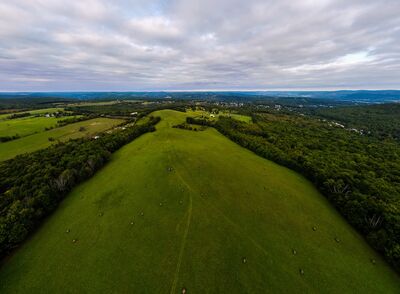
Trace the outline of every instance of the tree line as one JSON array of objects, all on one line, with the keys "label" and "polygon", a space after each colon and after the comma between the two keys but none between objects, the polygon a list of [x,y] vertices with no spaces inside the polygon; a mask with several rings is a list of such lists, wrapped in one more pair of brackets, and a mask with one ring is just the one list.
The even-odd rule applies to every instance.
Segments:
[{"label": "tree line", "polygon": [[[66,126],[66,125],[75,123],[80,122],[91,119],[99,117],[96,115],[91,114],[93,115],[81,116],[80,117],[74,116],[60,120],[57,121],[57,123],[56,127],[61,127]],[[51,129],[49,128],[48,128],[46,129]]]},{"label": "tree line", "polygon": [[4,256],[17,246],[42,222],[43,218],[51,213],[73,187],[94,175],[94,173],[106,164],[110,158],[110,155],[124,145],[145,133],[155,131],[155,126],[159,121],[160,117],[150,117],[149,121],[144,124],[127,127],[109,134],[104,133],[97,139],[84,138],[73,140],[63,143],[59,143],[48,148],[31,153],[20,155],[10,160],[0,163],[0,257]]},{"label": "tree line", "polygon": [[10,136],[0,136],[0,143],[2,143],[18,139],[21,137],[17,134],[14,135]]},{"label": "tree line", "polygon": [[31,113],[27,112],[22,112],[24,113],[15,113],[8,116],[7,119],[11,119],[9,120],[13,119],[22,118],[31,116]]}]

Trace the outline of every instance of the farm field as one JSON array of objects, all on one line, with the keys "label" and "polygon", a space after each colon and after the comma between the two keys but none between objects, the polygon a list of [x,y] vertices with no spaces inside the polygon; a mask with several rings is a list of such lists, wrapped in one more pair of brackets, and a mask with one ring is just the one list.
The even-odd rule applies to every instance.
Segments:
[{"label": "farm field", "polygon": [[49,293],[67,292],[72,293],[182,293],[183,287],[190,293],[400,293],[399,277],[386,264],[343,219],[306,179],[294,172],[262,158],[235,144],[211,128],[198,132],[173,128],[172,126],[183,122],[188,114],[167,110],[154,113],[162,117],[156,132],[144,135],[113,154],[111,162],[91,179],[76,188],[36,233],[0,266],[0,293],[42,293],[44,288]]},{"label": "farm field", "polygon": [[[65,141],[69,139],[75,139],[80,137],[89,136],[108,129],[124,121],[119,119],[96,118],[93,119],[71,124],[43,132],[38,133],[18,139],[0,144],[0,161],[9,159],[17,155],[38,150],[49,146],[57,141]],[[55,141],[49,141],[49,138],[53,138]],[[80,131],[81,126],[85,130]],[[49,117],[44,119],[50,119]]]},{"label": "farm field", "polygon": [[[21,137],[27,136],[36,133],[45,131],[46,128],[55,127],[58,121],[62,121],[66,117],[55,118],[57,117],[36,117],[30,116],[32,117],[27,117],[0,121],[0,136],[11,136],[18,135]],[[72,119],[72,116],[68,117]]]}]

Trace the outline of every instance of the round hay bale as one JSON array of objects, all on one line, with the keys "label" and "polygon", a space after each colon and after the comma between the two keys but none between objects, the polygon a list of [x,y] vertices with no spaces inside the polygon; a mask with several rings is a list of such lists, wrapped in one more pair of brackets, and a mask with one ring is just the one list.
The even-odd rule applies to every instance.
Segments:
[{"label": "round hay bale", "polygon": [[335,241],[338,243],[340,243],[340,239],[337,237],[335,237]]},{"label": "round hay bale", "polygon": [[73,239],[72,242],[75,243],[78,241],[75,239]]},{"label": "round hay bale", "polygon": [[303,275],[304,275],[304,270],[300,268],[299,271],[300,274]]},{"label": "round hay bale", "polygon": [[144,213],[142,212],[139,214],[142,216],[144,216]]},{"label": "round hay bale", "polygon": [[298,252],[294,249],[292,249],[293,256],[294,255],[298,254],[296,253]]},{"label": "round hay bale", "polygon": [[163,205],[160,201],[159,205],[162,206]]},{"label": "round hay bale", "polygon": [[185,294],[187,291],[185,287],[183,287],[181,292],[183,293],[181,294]]},{"label": "round hay bale", "polygon": [[317,229],[316,225],[315,227],[314,225],[312,228],[313,231],[316,231]]},{"label": "round hay bale", "polygon": [[376,260],[375,259],[371,259],[371,263],[375,265],[376,264]]},{"label": "round hay bale", "polygon": [[67,228],[66,233],[70,233],[70,229],[68,229]]},{"label": "round hay bale", "polygon": [[129,224],[134,225],[134,222],[133,221]]},{"label": "round hay bale", "polygon": [[245,257],[242,258],[242,263],[245,264],[247,263],[247,258]]}]

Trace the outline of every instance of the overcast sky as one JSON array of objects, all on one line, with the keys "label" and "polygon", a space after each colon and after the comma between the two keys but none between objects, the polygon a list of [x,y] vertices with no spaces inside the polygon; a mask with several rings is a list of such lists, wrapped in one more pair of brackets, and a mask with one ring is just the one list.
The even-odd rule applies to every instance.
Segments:
[{"label": "overcast sky", "polygon": [[1,0],[0,5],[0,91],[157,90],[214,90],[339,89],[400,89],[400,0],[175,0],[108,0],[82,0],[78,1],[52,0]]}]

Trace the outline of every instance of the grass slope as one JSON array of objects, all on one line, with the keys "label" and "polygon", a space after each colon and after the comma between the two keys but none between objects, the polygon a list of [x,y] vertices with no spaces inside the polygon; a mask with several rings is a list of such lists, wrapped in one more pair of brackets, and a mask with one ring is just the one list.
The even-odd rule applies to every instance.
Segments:
[{"label": "grass slope", "polygon": [[[97,118],[89,120],[71,124],[58,128],[35,134],[15,140],[3,143],[0,144],[0,161],[9,159],[21,154],[35,151],[47,147],[56,142],[56,141],[51,142],[47,139],[51,137],[56,140],[63,141],[70,139],[75,139],[80,137],[89,136],[108,129],[124,121],[119,119]],[[86,131],[79,131],[80,127],[84,127]]]},{"label": "grass slope", "polygon": [[[156,113],[164,118],[153,133],[144,135],[114,154],[110,163],[93,178],[76,188],[46,222],[0,269],[0,293],[180,293],[183,287],[192,293],[400,293],[399,278],[366,244],[362,239],[331,207],[309,182],[296,173],[257,156],[233,143],[212,128],[199,132],[170,128],[184,120],[185,114],[167,110]],[[376,266],[371,263],[371,258],[376,259]]]}]

